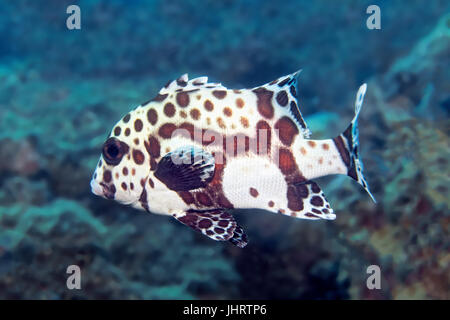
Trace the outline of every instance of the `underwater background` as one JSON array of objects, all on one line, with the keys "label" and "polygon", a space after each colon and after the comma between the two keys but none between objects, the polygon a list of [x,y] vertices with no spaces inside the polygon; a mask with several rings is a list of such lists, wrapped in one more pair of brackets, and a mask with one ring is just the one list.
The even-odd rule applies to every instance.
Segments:
[{"label": "underwater background", "polygon": [[[450,2],[445,0],[421,1],[297,1],[227,0],[115,1],[17,0],[0,2],[0,299],[450,299],[449,120],[450,102]],[[369,83],[360,121],[360,142],[366,177],[378,202],[374,204],[362,188],[346,177],[330,177],[319,181],[338,218],[334,221],[307,221],[250,209],[234,213],[251,240],[243,250],[225,242],[215,242],[168,217],[149,214],[92,195],[89,184],[103,144],[114,124],[128,111],[154,96],[166,82],[188,72],[191,78],[204,75],[231,88],[255,87],[302,68],[299,83],[300,108],[316,140],[337,136],[352,119],[354,97],[361,83]],[[81,30],[66,29],[66,7],[75,3],[81,8]],[[368,30],[366,8],[373,3],[381,8],[381,30]],[[81,290],[69,290],[66,286],[68,265],[81,267]],[[370,264],[381,268],[381,289],[369,290],[366,284]]]}]

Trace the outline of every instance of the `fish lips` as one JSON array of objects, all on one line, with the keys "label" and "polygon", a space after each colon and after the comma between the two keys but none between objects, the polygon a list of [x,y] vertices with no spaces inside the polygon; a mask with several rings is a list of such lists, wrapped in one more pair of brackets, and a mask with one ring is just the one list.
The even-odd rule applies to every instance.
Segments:
[{"label": "fish lips", "polygon": [[96,181],[95,180],[91,180],[90,184],[92,193],[98,196],[100,196],[109,199],[114,199],[114,193],[109,186],[104,183],[99,183]]},{"label": "fish lips", "polygon": [[125,205],[129,205],[139,201],[133,199],[117,199],[115,196],[115,191],[112,191],[110,186],[102,182],[98,183],[96,180],[92,179],[90,183],[92,193],[103,198],[111,200],[115,200]]},{"label": "fish lips", "polygon": [[93,179],[92,179],[90,183],[91,188],[91,192],[96,195],[99,196],[103,196],[103,189],[98,182]]}]

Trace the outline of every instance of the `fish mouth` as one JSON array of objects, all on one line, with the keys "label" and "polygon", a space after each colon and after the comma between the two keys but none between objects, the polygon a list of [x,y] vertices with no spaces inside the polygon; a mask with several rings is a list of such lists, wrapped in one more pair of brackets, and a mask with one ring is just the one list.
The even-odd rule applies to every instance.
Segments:
[{"label": "fish mouth", "polygon": [[100,185],[100,184],[96,182],[96,181],[92,179],[90,183],[91,188],[91,192],[96,195],[99,196],[103,196],[103,189]]},{"label": "fish mouth", "polygon": [[103,195],[108,199],[114,199],[114,197],[115,191],[112,191],[110,186],[109,186],[102,182],[102,183],[99,184],[102,186],[103,190]]},{"label": "fish mouth", "polygon": [[104,182],[99,183],[94,180],[91,180],[90,186],[91,185],[91,192],[98,196],[104,197],[108,199],[114,199],[114,194],[116,193],[112,191],[109,186],[103,183]]}]

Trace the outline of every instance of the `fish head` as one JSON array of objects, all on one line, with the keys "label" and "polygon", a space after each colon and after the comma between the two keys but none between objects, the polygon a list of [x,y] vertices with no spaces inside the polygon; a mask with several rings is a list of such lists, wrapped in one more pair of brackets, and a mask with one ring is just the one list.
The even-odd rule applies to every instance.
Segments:
[{"label": "fish head", "polygon": [[115,200],[123,204],[131,205],[138,204],[142,193],[145,192],[145,184],[150,172],[150,166],[149,155],[146,149],[148,143],[144,137],[147,128],[145,128],[145,116],[141,110],[136,110],[129,113],[114,126],[109,137],[107,138],[102,147],[102,152],[90,184],[93,193],[104,198]]}]

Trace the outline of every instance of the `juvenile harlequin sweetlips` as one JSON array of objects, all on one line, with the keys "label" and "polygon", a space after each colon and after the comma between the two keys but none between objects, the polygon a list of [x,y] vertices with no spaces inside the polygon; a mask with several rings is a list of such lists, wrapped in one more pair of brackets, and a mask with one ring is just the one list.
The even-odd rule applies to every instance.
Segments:
[{"label": "juvenile harlequin sweetlips", "polygon": [[243,229],[236,221],[228,209],[236,208],[258,208],[295,217],[314,220],[321,219],[334,220],[336,216],[318,185],[312,179],[333,174],[348,175],[362,185],[373,199],[362,173],[362,164],[358,155],[358,135],[357,120],[366,90],[366,83],[359,88],[355,103],[355,116],[345,131],[333,139],[319,140],[308,140],[310,133],[298,107],[297,88],[298,71],[253,89],[230,90],[218,83],[208,83],[206,76],[189,80],[187,74],[168,83],[154,99],[139,106],[124,116],[115,126],[103,146],[103,150],[91,183],[92,192],[97,195],[150,212],[172,216],[184,224],[215,240],[223,241],[227,240],[239,247],[244,247],[248,241]]}]

